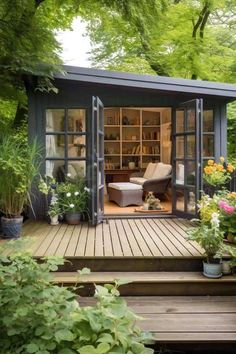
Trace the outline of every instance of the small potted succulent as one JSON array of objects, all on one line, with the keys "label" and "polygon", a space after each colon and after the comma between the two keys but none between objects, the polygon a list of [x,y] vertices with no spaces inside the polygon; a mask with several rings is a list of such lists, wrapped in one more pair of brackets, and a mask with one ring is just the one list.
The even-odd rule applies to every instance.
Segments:
[{"label": "small potted succulent", "polygon": [[88,205],[87,207],[88,202],[89,190],[86,186],[84,179],[78,178],[72,182],[69,181],[70,176],[68,173],[66,181],[58,185],[58,202],[61,207],[66,219],[67,223],[71,225],[76,225],[80,224],[81,218],[84,213],[88,214]]},{"label": "small potted succulent", "polygon": [[213,278],[218,278],[222,276],[222,264],[221,266],[223,246],[224,232],[220,228],[219,212],[212,212],[210,223],[207,223],[202,220],[194,220],[199,224],[193,228],[188,231],[189,236],[189,240],[197,242],[205,251],[205,260],[203,263],[203,273],[206,277]]}]

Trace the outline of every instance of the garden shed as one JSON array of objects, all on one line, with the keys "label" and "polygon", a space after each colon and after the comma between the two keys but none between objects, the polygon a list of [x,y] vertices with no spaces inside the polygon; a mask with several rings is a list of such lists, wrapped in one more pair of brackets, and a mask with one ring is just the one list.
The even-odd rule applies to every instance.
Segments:
[{"label": "garden shed", "polygon": [[[190,80],[167,77],[134,74],[93,69],[64,66],[65,74],[56,74],[54,84],[59,93],[36,91],[33,84],[28,83],[29,111],[29,132],[31,140],[37,137],[44,150],[41,173],[52,176],[59,180],[63,180],[68,172],[73,179],[77,176],[84,176],[91,192],[90,209],[93,224],[99,223],[103,219],[104,211],[109,210],[111,201],[107,200],[107,188],[109,184],[128,183],[128,189],[133,176],[137,176],[141,171],[148,177],[151,167],[160,166],[164,169],[169,165],[168,175],[169,205],[167,209],[168,214],[192,218],[196,213],[196,205],[202,185],[202,174],[205,161],[227,155],[227,130],[226,105],[236,99],[236,85],[194,80]],[[45,214],[45,204],[42,197],[38,196],[34,201],[37,218],[43,218]],[[159,188],[153,183],[151,188]],[[126,210],[130,217],[130,210]],[[162,183],[161,188],[166,188]]]}]

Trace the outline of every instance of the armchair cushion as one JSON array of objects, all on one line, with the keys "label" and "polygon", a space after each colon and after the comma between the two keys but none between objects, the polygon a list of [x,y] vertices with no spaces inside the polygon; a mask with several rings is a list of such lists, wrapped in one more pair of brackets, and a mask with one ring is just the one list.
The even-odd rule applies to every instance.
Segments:
[{"label": "armchair cushion", "polygon": [[149,179],[152,178],[153,175],[157,165],[157,163],[150,163],[152,162],[148,163],[148,165],[145,172],[143,176],[145,179]]},{"label": "armchair cushion", "polygon": [[153,174],[151,178],[155,178],[159,179],[164,178],[171,174],[172,166],[168,164],[165,164],[161,162],[157,164],[156,165],[156,166]]},{"label": "armchair cushion", "polygon": [[130,180],[130,182],[135,184],[142,185],[143,185],[143,183],[147,181],[147,179],[143,177],[131,177]]}]

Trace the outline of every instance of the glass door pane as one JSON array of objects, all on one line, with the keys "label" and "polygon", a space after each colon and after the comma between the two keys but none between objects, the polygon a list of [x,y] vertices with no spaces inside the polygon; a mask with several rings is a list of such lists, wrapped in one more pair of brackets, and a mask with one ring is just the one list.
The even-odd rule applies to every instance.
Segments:
[{"label": "glass door pane", "polygon": [[91,185],[92,189],[91,192],[92,201],[91,220],[93,225],[97,225],[98,223],[102,222],[104,213],[104,150],[104,124],[103,105],[98,97],[92,97],[92,135],[91,139],[92,149],[91,147],[92,155],[92,178]]},{"label": "glass door pane", "polygon": [[192,101],[186,102],[180,105],[176,112],[175,118],[173,124],[173,169],[174,173],[173,178],[173,212],[177,215],[184,217],[192,217],[197,214],[197,202],[200,196],[200,191],[202,188],[202,113],[202,99],[197,99]]}]

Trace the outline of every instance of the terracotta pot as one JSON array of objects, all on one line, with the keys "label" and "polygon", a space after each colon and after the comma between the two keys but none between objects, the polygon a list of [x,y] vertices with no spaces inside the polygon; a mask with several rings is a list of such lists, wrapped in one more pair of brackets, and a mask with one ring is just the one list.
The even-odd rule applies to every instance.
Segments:
[{"label": "terracotta pot", "polygon": [[65,215],[67,223],[70,225],[76,225],[80,224],[81,218],[81,213],[79,212],[67,212]]},{"label": "terracotta pot", "polygon": [[9,239],[13,238],[17,238],[20,237],[22,231],[23,217],[24,216],[20,216],[20,217],[9,218],[3,217],[1,219],[1,223],[3,238]]}]

